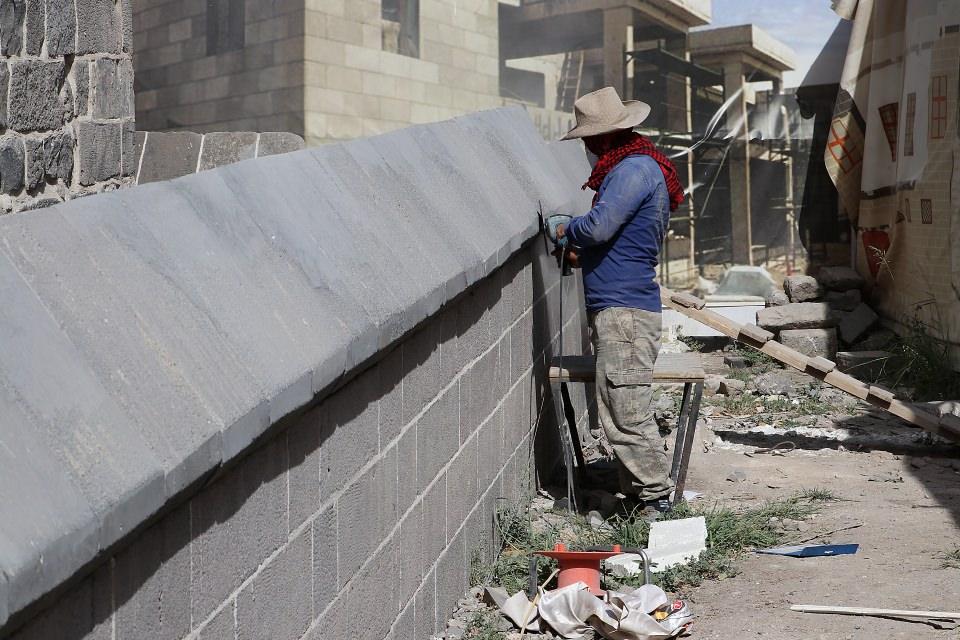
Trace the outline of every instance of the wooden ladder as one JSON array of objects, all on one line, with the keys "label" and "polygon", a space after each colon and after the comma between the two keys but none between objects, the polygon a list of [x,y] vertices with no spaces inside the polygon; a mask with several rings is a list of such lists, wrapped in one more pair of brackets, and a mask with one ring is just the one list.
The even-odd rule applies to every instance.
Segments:
[{"label": "wooden ladder", "polygon": [[704,300],[689,294],[673,292],[661,286],[661,301],[663,305],[756,349],[786,365],[810,375],[845,392],[893,414],[922,429],[955,441],[960,441],[960,417],[949,413],[938,416],[915,405],[895,399],[893,392],[879,386],[868,384],[837,370],[835,363],[822,357],[809,357],[774,340],[773,334],[752,324],[740,324],[706,308]]},{"label": "wooden ladder", "polygon": [[580,94],[585,54],[583,50],[565,53],[557,89],[556,110],[564,112],[572,111],[574,103]]}]

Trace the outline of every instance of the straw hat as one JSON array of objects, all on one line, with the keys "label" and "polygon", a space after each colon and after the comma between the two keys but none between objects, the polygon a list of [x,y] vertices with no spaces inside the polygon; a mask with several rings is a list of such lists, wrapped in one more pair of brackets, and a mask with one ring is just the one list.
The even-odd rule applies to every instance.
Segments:
[{"label": "straw hat", "polygon": [[642,101],[629,101],[623,102],[614,88],[605,86],[605,88],[589,93],[576,100],[574,107],[577,124],[561,140],[567,140],[604,134],[615,131],[632,129],[642,123],[649,115],[651,107]]}]

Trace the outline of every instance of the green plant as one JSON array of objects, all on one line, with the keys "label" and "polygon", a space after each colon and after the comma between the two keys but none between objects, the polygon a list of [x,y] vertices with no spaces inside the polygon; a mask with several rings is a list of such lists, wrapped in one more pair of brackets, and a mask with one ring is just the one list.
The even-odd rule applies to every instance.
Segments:
[{"label": "green plant", "polygon": [[960,547],[954,550],[943,554],[941,566],[943,568],[960,568]]},{"label": "green plant", "polygon": [[803,489],[796,494],[796,497],[811,502],[827,502],[840,500],[840,498],[829,489],[816,487],[809,489]]},{"label": "green plant", "polygon": [[685,335],[681,332],[677,334],[678,341],[682,342],[694,352],[702,352],[706,345],[701,341]]},{"label": "green plant", "polygon": [[736,341],[734,348],[734,352],[745,360],[750,368],[754,369],[753,374],[764,372],[777,367],[778,362],[763,352]]},{"label": "green plant", "polygon": [[908,331],[891,346],[891,352],[898,357],[893,358],[891,366],[884,368],[882,378],[891,387],[907,387],[913,390],[913,400],[918,401],[947,400],[960,397],[960,374],[954,371],[949,355],[949,344],[934,337],[932,328],[915,318],[909,325]]},{"label": "green plant", "polygon": [[502,640],[506,637],[504,633],[498,630],[496,624],[500,616],[499,612],[488,608],[476,612],[469,620],[463,636],[463,640]]}]

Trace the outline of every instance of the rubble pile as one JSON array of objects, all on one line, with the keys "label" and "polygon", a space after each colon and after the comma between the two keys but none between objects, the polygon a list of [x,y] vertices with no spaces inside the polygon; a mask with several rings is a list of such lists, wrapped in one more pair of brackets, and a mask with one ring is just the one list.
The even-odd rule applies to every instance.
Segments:
[{"label": "rubble pile", "polygon": [[811,357],[823,357],[835,361],[841,344],[850,347],[866,336],[879,318],[862,300],[862,289],[865,284],[863,277],[849,267],[821,267],[816,278],[808,275],[790,275],[783,282],[784,294],[776,293],[766,297],[766,308],[757,313],[757,325],[775,333],[781,343]]}]

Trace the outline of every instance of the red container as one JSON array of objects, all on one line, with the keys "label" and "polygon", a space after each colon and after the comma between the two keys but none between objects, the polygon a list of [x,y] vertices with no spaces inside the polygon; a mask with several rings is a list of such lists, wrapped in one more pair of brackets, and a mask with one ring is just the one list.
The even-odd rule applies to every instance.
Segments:
[{"label": "red container", "polygon": [[591,593],[601,597],[606,593],[600,587],[600,562],[605,559],[622,554],[620,545],[614,545],[611,551],[567,551],[565,545],[561,543],[556,543],[553,551],[537,551],[536,554],[556,559],[559,564],[558,587],[562,588],[580,581],[587,584]]}]

